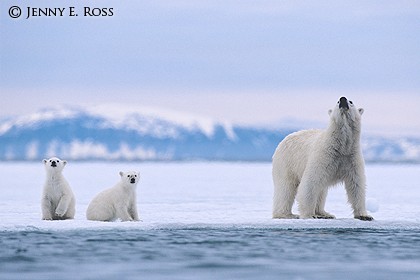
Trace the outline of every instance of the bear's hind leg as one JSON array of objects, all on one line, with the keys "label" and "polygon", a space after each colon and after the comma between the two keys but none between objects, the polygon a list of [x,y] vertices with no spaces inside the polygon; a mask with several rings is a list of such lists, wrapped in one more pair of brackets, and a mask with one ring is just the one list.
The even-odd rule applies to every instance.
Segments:
[{"label": "bear's hind leg", "polygon": [[279,180],[274,180],[275,187],[274,189],[273,206],[273,210],[272,217],[278,219],[297,219],[300,217],[292,213],[292,207],[296,196],[297,190],[297,185],[291,182],[284,181],[277,179]]}]

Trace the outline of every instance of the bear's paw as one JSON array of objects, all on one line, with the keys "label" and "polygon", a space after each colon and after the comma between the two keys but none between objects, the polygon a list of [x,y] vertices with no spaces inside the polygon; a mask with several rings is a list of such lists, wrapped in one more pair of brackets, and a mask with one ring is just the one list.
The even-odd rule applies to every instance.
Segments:
[{"label": "bear's paw", "polygon": [[326,214],[317,214],[312,217],[315,219],[333,219],[337,218],[335,216],[328,213],[324,213]]},{"label": "bear's paw", "polygon": [[358,219],[364,221],[373,221],[374,219],[374,218],[368,215],[364,215],[362,216],[355,216],[355,219]]}]

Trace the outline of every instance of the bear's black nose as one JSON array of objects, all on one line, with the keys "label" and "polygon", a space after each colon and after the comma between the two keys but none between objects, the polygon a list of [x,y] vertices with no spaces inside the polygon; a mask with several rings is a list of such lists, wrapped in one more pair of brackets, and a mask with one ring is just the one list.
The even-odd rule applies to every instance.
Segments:
[{"label": "bear's black nose", "polygon": [[135,183],[135,178],[131,178],[130,181],[130,183]]},{"label": "bear's black nose", "polygon": [[349,109],[349,106],[346,98],[345,97],[341,97],[339,101],[339,108],[342,108]]},{"label": "bear's black nose", "polygon": [[55,161],[52,161],[51,166],[53,167],[57,167],[57,165]]}]

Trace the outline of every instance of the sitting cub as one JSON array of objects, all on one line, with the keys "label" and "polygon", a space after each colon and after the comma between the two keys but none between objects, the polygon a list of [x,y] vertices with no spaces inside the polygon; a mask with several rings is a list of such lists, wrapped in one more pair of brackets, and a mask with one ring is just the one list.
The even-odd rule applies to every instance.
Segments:
[{"label": "sitting cub", "polygon": [[73,219],[75,214],[75,199],[72,191],[68,183],[62,174],[62,170],[67,163],[67,161],[55,157],[43,160],[46,171],[46,181],[44,185],[41,204],[42,210],[42,220],[56,220]]},{"label": "sitting cub", "polygon": [[139,221],[136,203],[136,187],[140,177],[138,172],[131,171],[129,172],[119,172],[121,179],[114,187],[107,189],[99,193],[91,202],[88,207],[86,215],[88,220],[103,221],[114,221],[118,219],[122,221]]}]

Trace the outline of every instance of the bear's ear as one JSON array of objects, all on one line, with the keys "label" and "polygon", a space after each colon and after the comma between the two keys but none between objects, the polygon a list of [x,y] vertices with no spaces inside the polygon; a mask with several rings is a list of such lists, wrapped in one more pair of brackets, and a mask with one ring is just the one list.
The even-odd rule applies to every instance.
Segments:
[{"label": "bear's ear", "polygon": [[331,109],[329,109],[328,112],[329,116],[331,116],[333,110]]},{"label": "bear's ear", "polygon": [[64,167],[67,163],[67,161],[66,160],[62,160]]},{"label": "bear's ear", "polygon": [[48,160],[47,159],[43,159],[43,163],[46,164]]},{"label": "bear's ear", "polygon": [[124,172],[120,171],[119,174],[122,178],[124,174]]},{"label": "bear's ear", "polygon": [[364,109],[363,108],[359,108],[358,110],[360,115],[362,115],[364,113]]}]

